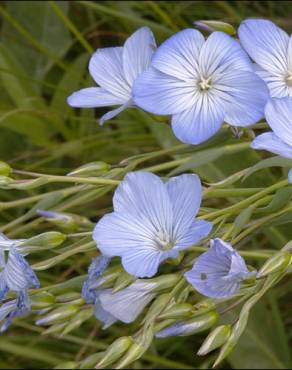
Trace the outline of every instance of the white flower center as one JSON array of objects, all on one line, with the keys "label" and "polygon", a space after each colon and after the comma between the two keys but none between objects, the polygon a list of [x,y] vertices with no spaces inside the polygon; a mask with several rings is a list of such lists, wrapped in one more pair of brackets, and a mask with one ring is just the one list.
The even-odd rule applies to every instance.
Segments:
[{"label": "white flower center", "polygon": [[200,91],[207,91],[211,89],[212,88],[212,84],[211,77],[206,78],[202,77],[201,77],[198,82],[198,87]]},{"label": "white flower center", "polygon": [[288,87],[292,87],[292,72],[289,71],[286,75],[285,78],[285,82]]},{"label": "white flower center", "polygon": [[173,248],[175,244],[175,243],[169,235],[164,231],[159,231],[156,236],[156,240],[155,241],[159,249],[160,249],[163,251],[169,250]]}]

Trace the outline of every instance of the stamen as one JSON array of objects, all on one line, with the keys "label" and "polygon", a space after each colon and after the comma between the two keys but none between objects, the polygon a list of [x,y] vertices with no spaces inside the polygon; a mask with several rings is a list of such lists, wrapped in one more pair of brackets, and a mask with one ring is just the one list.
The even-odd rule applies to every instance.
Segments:
[{"label": "stamen", "polygon": [[207,78],[207,79],[202,77],[201,78],[198,83],[198,86],[201,91],[206,91],[212,88],[212,84],[211,77]]}]

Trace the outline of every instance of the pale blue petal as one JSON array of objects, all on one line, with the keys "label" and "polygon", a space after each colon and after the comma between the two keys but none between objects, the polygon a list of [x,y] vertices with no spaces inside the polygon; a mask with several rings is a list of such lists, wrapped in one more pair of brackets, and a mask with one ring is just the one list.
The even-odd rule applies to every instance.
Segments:
[{"label": "pale blue petal", "polygon": [[0,272],[5,266],[5,254],[4,250],[1,250],[0,248]]},{"label": "pale blue petal", "polygon": [[190,82],[181,80],[163,73],[153,68],[150,68],[141,74],[135,81],[133,85],[133,99],[137,106],[152,113],[157,114],[166,115],[181,112],[191,107],[196,102],[196,85],[194,80]]},{"label": "pale blue petal", "polygon": [[0,275],[0,301],[4,299],[6,296],[9,290],[8,286],[7,285],[5,277],[4,272],[1,272]]},{"label": "pale blue petal", "polygon": [[213,32],[208,38],[203,46],[201,50],[199,61],[201,73],[205,76],[211,76],[214,74],[225,73],[226,71],[239,69],[240,70],[252,71],[252,66],[251,62],[246,53],[242,48],[238,42],[228,35],[222,32]]},{"label": "pale blue petal", "polygon": [[132,249],[125,253],[122,257],[122,264],[125,270],[130,274],[134,276],[142,278],[147,277],[153,277],[157,273],[159,265],[163,260],[167,258],[167,255],[157,249],[151,248],[151,249],[144,246],[140,246]]},{"label": "pale blue petal", "polygon": [[171,178],[166,184],[167,189],[172,204],[173,212],[173,225],[174,229],[173,233],[175,236],[184,235],[189,228],[194,219],[200,207],[201,202],[202,198],[202,188],[200,180],[198,176],[194,174],[187,174]]},{"label": "pale blue petal", "polygon": [[282,156],[286,158],[292,158],[292,146],[289,145],[284,142],[277,136],[272,132],[267,132],[265,133],[260,135],[255,138],[251,144],[251,148],[258,150],[266,150],[275,154]]},{"label": "pale blue petal", "polygon": [[123,52],[123,64],[124,74],[127,81],[131,87],[136,78],[144,71],[150,67],[151,60],[154,52],[156,48],[156,44],[154,36],[151,30],[147,27],[142,27],[132,34],[126,41],[124,45]]},{"label": "pale blue petal", "polygon": [[245,71],[235,70],[231,71],[228,71],[217,79],[214,84],[215,92],[219,96],[226,101],[226,112],[224,121],[235,126],[247,126],[255,123],[264,116],[264,109],[269,96],[269,91],[264,82],[257,76],[253,73]]},{"label": "pale blue petal", "polygon": [[265,109],[265,113],[267,122],[272,129],[275,134],[288,145],[292,146],[292,98],[288,97],[279,99],[277,98],[270,99],[267,104]]},{"label": "pale blue petal", "polygon": [[125,323],[129,323],[133,322],[144,309],[149,302],[155,297],[155,293],[150,292],[154,286],[148,282],[138,280],[132,284],[128,287],[118,292],[113,293],[109,290],[101,291],[100,298],[101,304],[104,310],[108,312],[113,316]]},{"label": "pale blue petal", "polygon": [[151,173],[142,171],[136,171],[127,174],[122,182],[116,190],[113,199],[114,211],[123,214],[132,215],[136,222],[139,221],[144,224],[145,228],[152,232],[156,230],[163,230],[169,233],[171,232],[173,223],[173,214],[171,201],[167,189],[165,185],[159,177]]},{"label": "pale blue petal", "polygon": [[155,68],[164,73],[182,80],[194,79],[194,75],[198,72],[198,60],[200,51],[205,41],[204,37],[199,31],[192,29],[186,29],[177,33],[162,43],[153,57],[152,64]]},{"label": "pale blue petal", "polygon": [[14,250],[10,250],[8,260],[4,270],[4,275],[7,286],[13,291],[20,292],[29,288],[33,287],[39,287],[39,282],[35,274],[31,268],[22,255],[21,255]]},{"label": "pale blue petal", "polygon": [[180,237],[177,241],[177,243],[174,249],[177,250],[183,250],[197,244],[198,243],[209,235],[213,227],[213,223],[203,220],[194,220],[186,233],[181,235]]},{"label": "pale blue petal", "polygon": [[133,103],[132,99],[130,99],[124,104],[118,108],[115,109],[106,113],[100,118],[99,123],[101,125],[103,125],[105,121],[109,120],[113,118],[123,111],[129,107],[130,107],[134,104]]},{"label": "pale blue petal", "polygon": [[[112,315],[108,312],[104,310],[101,304],[99,297],[96,300],[94,308],[94,314],[97,320],[101,321],[103,324],[103,328],[104,330],[108,328],[112,325],[117,321],[118,321],[117,318]],[[107,291],[108,290],[104,290],[103,292]],[[98,294],[100,295],[102,291]]]},{"label": "pale blue petal", "polygon": [[89,65],[89,70],[92,77],[93,77],[97,84],[120,99],[124,99],[124,102],[128,101],[131,97],[131,88],[124,76],[123,65],[123,47],[111,47],[109,48],[102,48],[97,50],[93,55],[90,60]]},{"label": "pale blue petal", "polygon": [[277,97],[279,98],[284,97],[289,95],[289,88],[286,83],[284,77],[283,79],[283,74],[275,73],[270,72],[265,70],[261,67],[258,65],[254,64],[254,70],[257,75],[263,80],[264,80],[267,85],[269,89],[270,95],[272,97]]},{"label": "pale blue petal", "polygon": [[292,169],[290,169],[288,173],[288,179],[290,184],[292,184]]},{"label": "pale blue petal", "polygon": [[219,100],[215,95],[206,93],[208,94],[201,94],[196,104],[189,109],[177,114],[173,115],[171,125],[172,123],[172,128],[176,137],[184,143],[196,145],[201,143],[209,139],[219,131],[223,122],[224,114],[225,114],[224,103]]},{"label": "pale blue petal", "polygon": [[74,93],[68,97],[67,101],[70,106],[80,108],[90,108],[108,106],[124,104],[125,100],[124,98],[118,97],[106,91],[105,89],[97,87],[91,87],[89,88],[82,89]]},{"label": "pale blue petal", "polygon": [[289,40],[289,35],[269,20],[255,19],[250,19],[242,22],[238,30],[238,32],[241,44],[253,60],[266,70],[275,73],[284,73],[288,70],[287,57],[287,51]]},{"label": "pale blue petal", "polygon": [[287,53],[287,57],[288,69],[290,71],[292,71],[292,35],[290,35],[289,40]]}]

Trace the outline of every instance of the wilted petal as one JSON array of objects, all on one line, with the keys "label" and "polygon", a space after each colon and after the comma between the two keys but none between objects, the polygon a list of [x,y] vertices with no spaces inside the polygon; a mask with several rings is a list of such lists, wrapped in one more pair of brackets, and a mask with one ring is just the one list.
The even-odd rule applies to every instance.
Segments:
[{"label": "wilted petal", "polygon": [[292,146],[291,146],[287,144],[283,141],[275,134],[272,132],[267,132],[256,137],[251,144],[252,149],[262,150],[266,150],[275,154],[282,156],[286,158],[292,158]]},{"label": "wilted petal", "polygon": [[155,297],[155,293],[151,292],[153,284],[143,281],[138,281],[132,284],[128,287],[118,292],[113,293],[109,290],[101,291],[100,298],[101,304],[104,310],[105,310],[118,319],[125,323],[129,323],[133,322],[144,309],[149,302]]},{"label": "wilted petal", "polygon": [[156,44],[154,36],[151,30],[147,27],[142,27],[130,36],[126,41],[123,48],[123,66],[125,77],[129,85],[131,86],[136,78],[144,71],[149,67],[154,52],[156,48]]},{"label": "wilted petal", "polygon": [[67,101],[69,105],[73,107],[86,108],[90,108],[108,106],[124,104],[125,99],[114,95],[102,88],[98,87],[91,87],[89,88],[82,89],[74,93],[68,97]]}]

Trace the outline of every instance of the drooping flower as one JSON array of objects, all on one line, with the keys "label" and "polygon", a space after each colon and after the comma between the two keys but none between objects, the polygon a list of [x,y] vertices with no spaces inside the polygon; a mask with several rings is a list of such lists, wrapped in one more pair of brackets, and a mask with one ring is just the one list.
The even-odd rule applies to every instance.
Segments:
[{"label": "drooping flower", "polygon": [[68,104],[73,107],[88,108],[98,107],[121,106],[111,111],[101,117],[100,124],[114,117],[128,107],[135,106],[132,97],[132,86],[135,79],[145,70],[149,67],[152,56],[156,47],[155,39],[151,31],[148,27],[143,27],[139,29],[127,39],[123,47],[111,47],[98,49],[91,58],[89,64],[89,72],[99,87],[93,87],[82,89],[72,94],[68,99]]},{"label": "drooping flower", "polygon": [[199,31],[192,29],[186,29],[169,38],[158,49],[153,57],[150,69],[140,75],[134,83],[133,90],[134,101],[140,107],[152,113],[164,115],[172,115],[171,125],[175,135],[183,142],[191,144],[199,144],[207,140],[219,131],[223,121],[234,126],[247,126],[255,123],[263,117],[263,110],[269,94],[264,82],[253,72],[251,61],[239,43],[223,32],[213,32],[206,40]]},{"label": "drooping flower", "polygon": [[[0,240],[0,301],[4,299],[9,291],[17,293],[20,299],[27,300],[27,289],[34,287],[38,288],[40,285],[36,275],[28,263],[25,259],[23,255],[20,254],[16,248],[19,241],[15,241],[7,239],[2,233]],[[5,258],[7,253],[7,259]]]},{"label": "drooping flower", "polygon": [[[252,148],[260,150],[265,150],[284,157],[292,159],[292,98],[288,97],[283,98],[273,98],[268,101],[265,110],[266,121],[272,129],[272,132],[267,132],[256,137],[251,145]],[[292,183],[292,169],[290,169],[288,177],[289,177],[289,182]]]},{"label": "drooping flower", "polygon": [[211,298],[226,298],[235,295],[239,290],[242,281],[249,278],[254,275],[254,272],[249,272],[243,258],[233,248],[230,244],[218,238],[210,241],[210,246],[209,250],[198,257],[195,262],[192,269],[185,274],[187,281],[200,293]]},{"label": "drooping flower", "polygon": [[0,327],[0,333],[2,333],[6,331],[12,323],[15,318],[24,316],[25,315],[29,312],[31,307],[30,302],[27,295],[23,295],[21,292],[19,296],[17,299],[15,299],[7,302],[0,306],[0,323],[3,323]]},{"label": "drooping flower", "polygon": [[169,258],[176,258],[181,251],[197,243],[211,232],[212,225],[209,221],[195,220],[201,201],[201,184],[198,176],[190,174],[172,178],[165,183],[156,175],[141,171],[129,173],[116,190],[113,200],[114,212],[103,216],[94,229],[93,237],[103,255],[111,257],[117,256],[121,257],[123,266],[129,274],[139,277],[151,277],[155,275],[161,262]]},{"label": "drooping flower", "polygon": [[255,71],[266,83],[270,91],[271,97],[280,97],[292,96],[292,46],[291,37],[283,30],[270,21],[261,19],[249,19],[242,22],[238,30],[240,41],[243,47],[252,59],[256,62]]}]

